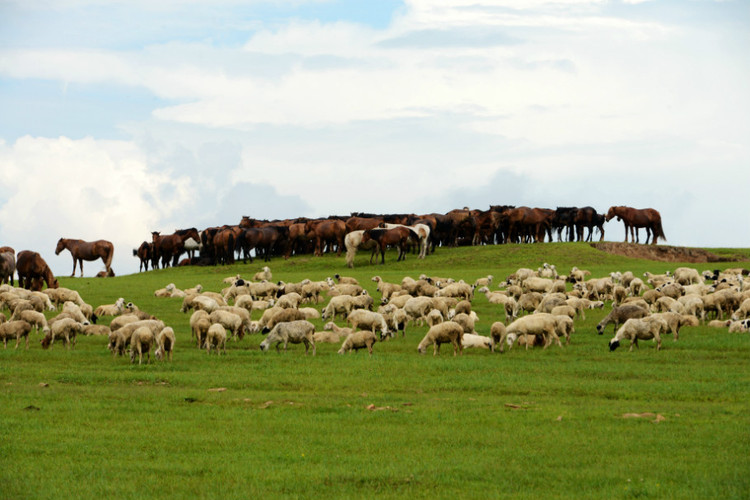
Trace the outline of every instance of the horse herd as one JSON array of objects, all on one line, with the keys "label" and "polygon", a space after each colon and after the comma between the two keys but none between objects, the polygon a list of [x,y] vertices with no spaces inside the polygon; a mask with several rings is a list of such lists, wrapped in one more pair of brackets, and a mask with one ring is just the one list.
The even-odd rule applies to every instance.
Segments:
[{"label": "horse herd", "polygon": [[[595,227],[599,232],[601,241],[604,237],[604,223],[615,217],[625,224],[625,241],[639,242],[638,229],[646,228],[646,243],[656,244],[659,237],[665,239],[659,212],[653,209],[638,209],[622,206],[611,206],[605,216],[591,207],[559,207],[555,210],[550,209],[506,206],[491,206],[489,210],[456,209],[444,214],[379,214],[353,213],[347,217],[333,216],[323,219],[302,218],[270,221],[253,219],[244,215],[238,225],[207,228],[200,232],[195,228],[179,230],[170,235],[153,232],[151,242],[145,241],[132,254],[140,259],[139,270],[180,265],[212,265],[233,263],[236,257],[252,261],[252,253],[268,262],[272,256],[288,257],[294,254],[312,254],[316,256],[335,251],[340,257],[348,234],[361,233],[356,245],[379,250],[383,264],[386,247],[398,247],[400,261],[410,246],[419,246],[420,257],[440,246],[477,245],[553,241],[554,232],[558,241],[591,241]],[[0,282],[13,284],[13,275],[17,272],[20,286],[29,289],[41,289],[44,284],[52,288],[58,287],[57,281],[49,267],[39,253],[27,250],[15,254],[14,248],[0,246]],[[83,277],[83,261],[102,260],[106,269],[96,276],[114,276],[111,266],[114,250],[113,244],[106,240],[88,241],[60,238],[54,254],[69,250],[73,259],[73,277],[78,266]],[[181,256],[187,252],[187,257],[180,262]]]},{"label": "horse herd", "polygon": [[[485,210],[456,209],[443,214],[376,214],[360,213],[316,219],[302,218],[268,221],[243,216],[239,224],[207,228],[201,231],[194,228],[179,230],[169,236],[154,232],[151,241],[144,241],[132,254],[140,259],[139,270],[148,270],[149,263],[154,268],[181,265],[209,265],[233,263],[237,259],[253,261],[252,253],[268,262],[273,256],[308,254],[319,256],[326,252],[342,253],[347,235],[356,231],[363,232],[357,244],[363,245],[374,239],[373,252],[380,250],[382,264],[386,247],[399,247],[399,261],[407,248],[425,242],[425,251],[434,251],[434,247],[553,241],[556,233],[557,241],[591,241],[595,229],[599,231],[600,240],[604,240],[604,223],[615,217],[625,224],[625,241],[639,242],[639,228],[646,228],[646,243],[655,244],[659,238],[665,239],[659,212],[653,209],[638,209],[622,206],[612,206],[606,214],[600,214],[592,207],[559,207],[555,210],[549,209],[497,205]],[[186,251],[187,259],[179,260]]]}]

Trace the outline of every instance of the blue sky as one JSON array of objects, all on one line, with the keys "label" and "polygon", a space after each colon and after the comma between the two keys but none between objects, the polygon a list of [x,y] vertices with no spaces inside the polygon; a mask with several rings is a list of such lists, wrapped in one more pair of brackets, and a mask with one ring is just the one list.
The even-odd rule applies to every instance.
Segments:
[{"label": "blue sky", "polygon": [[[491,204],[542,206],[592,205],[602,212],[615,203],[661,210],[669,245],[750,247],[750,227],[741,188],[750,182],[750,58],[750,9],[745,1],[488,0],[324,1],[117,1],[61,0],[0,3],[0,241],[16,248],[39,250],[58,273],[69,272],[69,255],[53,256],[57,238],[110,239],[116,244],[115,269],[120,275],[138,270],[130,251],[154,231],[237,223],[242,215],[272,218],[342,214],[358,211],[427,213],[465,206],[485,209]],[[614,222],[607,224],[607,239],[622,240],[622,228]],[[92,262],[86,274],[100,270]]]}]

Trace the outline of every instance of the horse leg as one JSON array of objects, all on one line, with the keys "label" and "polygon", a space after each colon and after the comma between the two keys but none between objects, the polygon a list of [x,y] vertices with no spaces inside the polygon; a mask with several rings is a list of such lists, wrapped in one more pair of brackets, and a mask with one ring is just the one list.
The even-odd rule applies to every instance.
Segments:
[{"label": "horse leg", "polygon": [[83,259],[78,259],[80,271],[80,276],[83,277]]},{"label": "horse leg", "polygon": [[647,236],[646,239],[645,244],[648,244],[651,237],[651,230],[649,226],[646,226],[645,228]]}]

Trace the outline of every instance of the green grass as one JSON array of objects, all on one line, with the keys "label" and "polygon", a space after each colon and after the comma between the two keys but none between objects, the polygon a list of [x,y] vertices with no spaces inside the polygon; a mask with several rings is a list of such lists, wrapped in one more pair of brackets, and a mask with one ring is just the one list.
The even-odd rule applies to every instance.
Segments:
[{"label": "green grass", "polygon": [[[290,346],[289,353],[260,352],[258,334],[229,344],[227,357],[208,356],[191,344],[187,316],[179,312],[181,299],[155,299],[152,292],[172,281],[181,288],[201,283],[206,289],[219,291],[224,277],[239,273],[250,277],[263,263],[222,267],[168,269],[110,279],[60,278],[61,285],[76,289],[93,306],[125,297],[174,327],[178,337],[174,362],[138,366],[108,353],[105,338],[85,337],[70,352],[57,344],[43,352],[35,335],[30,350],[0,349],[0,498],[145,498],[353,497],[486,498],[748,498],[750,494],[750,367],[750,338],[701,327],[683,330],[679,343],[666,338],[661,353],[649,341],[630,354],[625,347],[611,354],[606,347],[609,334],[598,336],[594,327],[607,311],[588,312],[586,321],[577,321],[570,347],[528,350],[514,349],[502,355],[470,350],[455,359],[446,348],[439,357],[417,355],[416,346],[427,328],[409,327],[405,338],[377,344],[372,359],[363,353],[339,356],[335,344],[319,345],[317,357],[305,356],[303,346]],[[471,280],[492,273],[498,281],[519,267],[538,267],[546,261],[565,271],[575,264],[601,277],[615,270],[662,272],[683,265],[637,260],[601,253],[587,245],[576,243],[442,249],[422,262],[412,257],[397,264],[389,253],[385,266],[367,264],[368,256],[359,255],[351,271],[335,256],[271,261],[275,280],[322,279],[337,272],[355,277],[379,299],[371,278],[375,273],[392,282],[422,273]],[[478,330],[486,334],[492,322],[505,316],[478,294],[473,305],[480,318]],[[750,263],[750,249],[711,250],[743,261],[691,266],[701,269],[746,266]],[[623,418],[623,414],[651,412],[665,417],[659,424],[652,418]]]}]

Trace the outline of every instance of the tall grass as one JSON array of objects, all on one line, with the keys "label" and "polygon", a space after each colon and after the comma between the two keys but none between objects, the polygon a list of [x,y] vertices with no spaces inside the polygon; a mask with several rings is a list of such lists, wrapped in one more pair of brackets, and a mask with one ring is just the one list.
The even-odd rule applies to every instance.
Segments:
[{"label": "tall grass", "polygon": [[[178,336],[174,362],[132,366],[127,359],[111,357],[104,338],[82,337],[71,351],[56,344],[45,352],[35,340],[29,350],[0,349],[0,495],[4,498],[114,497],[139,498],[357,497],[674,498],[747,498],[750,494],[750,418],[748,414],[750,338],[702,327],[684,330],[678,343],[667,338],[660,353],[648,341],[631,354],[625,347],[611,354],[606,347],[609,335],[597,336],[594,327],[607,311],[589,311],[566,348],[514,349],[502,355],[472,350],[455,359],[446,348],[439,357],[417,355],[416,346],[427,328],[408,327],[406,337],[376,344],[372,359],[364,354],[336,355],[336,345],[319,345],[317,357],[305,356],[303,346],[290,346],[288,353],[260,352],[258,334],[229,344],[227,356],[208,356],[191,344],[187,315],[179,313],[180,299],[155,299],[153,291],[171,282],[182,288],[201,283],[206,289],[220,291],[225,275],[250,275],[263,265],[259,262],[222,267],[168,269],[104,280],[61,278],[61,285],[76,289],[94,306],[124,297],[173,326]],[[614,270],[663,272],[681,265],[635,260],[601,253],[584,244],[546,244],[440,250],[423,261],[394,262],[390,254],[385,266],[367,264],[368,256],[358,255],[355,270],[345,269],[342,259],[331,256],[272,261],[274,280],[323,279],[337,272],[355,277],[377,298],[371,277],[376,274],[391,282],[422,273],[472,280],[490,273],[499,281],[517,268],[553,263],[563,272],[575,264],[600,277]],[[492,322],[503,319],[503,313],[479,294],[472,303],[480,318],[477,330],[486,334]],[[705,267],[748,266],[750,251],[728,250],[746,261]],[[652,417],[624,418],[628,413],[654,413]]]}]

